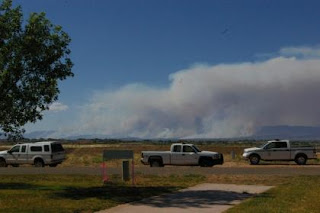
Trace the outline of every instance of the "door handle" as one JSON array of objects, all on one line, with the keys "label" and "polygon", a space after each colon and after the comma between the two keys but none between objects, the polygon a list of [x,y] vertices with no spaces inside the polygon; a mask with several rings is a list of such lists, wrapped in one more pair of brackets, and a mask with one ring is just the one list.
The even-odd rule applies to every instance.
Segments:
[{"label": "door handle", "polygon": [[185,156],[185,154],[182,154],[182,156]]}]

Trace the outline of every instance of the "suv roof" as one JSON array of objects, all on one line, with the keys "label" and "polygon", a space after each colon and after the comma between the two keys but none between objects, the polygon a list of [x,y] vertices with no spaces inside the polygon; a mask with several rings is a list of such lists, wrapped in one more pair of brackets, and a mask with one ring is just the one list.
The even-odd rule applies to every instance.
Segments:
[{"label": "suv roof", "polygon": [[61,143],[57,141],[42,141],[42,142],[28,143],[17,143],[20,145],[49,145],[53,143]]},{"label": "suv roof", "polygon": [[268,141],[269,142],[289,142],[289,140],[282,140],[277,139]]},{"label": "suv roof", "polygon": [[180,143],[175,143],[171,145],[186,145],[193,146],[194,144]]}]

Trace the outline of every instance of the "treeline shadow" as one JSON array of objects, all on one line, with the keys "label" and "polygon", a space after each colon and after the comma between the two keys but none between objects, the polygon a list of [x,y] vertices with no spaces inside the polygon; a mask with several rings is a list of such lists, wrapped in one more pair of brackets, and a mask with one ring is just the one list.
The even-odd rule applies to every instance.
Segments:
[{"label": "treeline shadow", "polygon": [[29,184],[18,182],[12,182],[8,183],[0,183],[0,190],[24,190],[35,189],[39,187],[39,186],[31,184]]},{"label": "treeline shadow", "polygon": [[129,204],[132,205],[143,205],[161,208],[167,207],[186,208],[194,207],[201,208],[205,208],[210,205],[234,205],[233,201],[241,201],[253,196],[257,196],[270,197],[270,195],[266,193],[260,195],[252,194],[245,192],[237,192],[217,190],[176,191],[180,189],[176,187],[158,186],[160,187],[143,187],[121,186],[105,186],[101,187],[79,188],[69,187],[62,191],[56,192],[51,198],[62,199],[66,198],[69,199],[80,200],[90,198],[95,198],[103,200],[111,200],[120,203],[125,203],[134,201],[138,201]]},{"label": "treeline shadow", "polygon": [[145,199],[141,201],[136,203],[132,203],[131,205],[139,205],[143,204],[144,205],[163,208],[164,207],[187,208],[193,207],[200,208],[204,208],[210,205],[233,205],[232,202],[235,201],[241,201],[250,197],[254,195],[244,192],[241,193],[237,192],[217,190],[198,190],[196,191],[188,191],[171,194],[165,196],[161,196],[155,197],[151,199]]},{"label": "treeline shadow", "polygon": [[80,200],[90,198],[94,198],[104,200],[110,200],[118,202],[128,202],[137,201],[147,197],[149,197],[165,193],[170,193],[179,189],[180,188],[174,187],[163,186],[155,187],[136,187],[132,186],[114,185],[116,186],[110,185],[98,187],[81,188],[73,187],[68,187],[61,191],[58,191],[51,195],[51,198],[56,199],[64,199],[64,198],[76,200]]}]

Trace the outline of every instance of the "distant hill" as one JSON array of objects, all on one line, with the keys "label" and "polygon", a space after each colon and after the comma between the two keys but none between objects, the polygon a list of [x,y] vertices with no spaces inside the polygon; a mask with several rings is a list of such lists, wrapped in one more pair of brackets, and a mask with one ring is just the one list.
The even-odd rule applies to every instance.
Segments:
[{"label": "distant hill", "polygon": [[[266,140],[271,139],[276,139],[276,138],[280,139],[303,140],[320,140],[320,126],[292,126],[282,125],[280,126],[264,126],[257,129],[252,135],[247,137],[231,138],[219,138],[224,140],[228,139],[232,140],[251,139],[255,139],[259,140],[266,139]],[[76,135],[69,135],[57,137],[55,136],[60,135],[57,131],[51,130],[46,131],[39,131],[29,132],[24,135],[25,138],[34,139],[41,139],[41,138],[45,139],[49,138],[64,139],[73,140],[80,139],[119,139],[136,141],[140,140],[144,140],[144,138],[128,137],[115,136],[111,136],[100,134]],[[163,138],[163,140],[179,140],[179,138]],[[197,140],[206,140],[217,139],[215,138],[200,138],[202,139],[197,138]],[[0,139],[6,138],[1,134]]]}]

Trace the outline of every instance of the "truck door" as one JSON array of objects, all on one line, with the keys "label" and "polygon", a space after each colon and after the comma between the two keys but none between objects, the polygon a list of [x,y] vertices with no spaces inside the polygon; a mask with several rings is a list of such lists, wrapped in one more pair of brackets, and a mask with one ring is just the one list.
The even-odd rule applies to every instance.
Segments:
[{"label": "truck door", "polygon": [[175,145],[173,148],[171,155],[171,164],[180,165],[194,165],[198,164],[198,155],[194,149],[193,150],[192,146],[186,145]]},{"label": "truck door", "polygon": [[8,151],[6,160],[7,162],[7,164],[18,164],[18,159],[20,155],[20,145],[17,145],[13,147]]},{"label": "truck door", "polygon": [[182,163],[182,159],[181,161],[182,155],[182,145],[174,145],[173,149],[171,153],[171,164],[176,165],[178,165]]},{"label": "truck door", "polygon": [[18,159],[18,163],[21,164],[27,163],[28,159],[27,146],[28,145],[21,145],[20,153],[19,154]]},{"label": "truck door", "polygon": [[199,157],[195,150],[194,150],[192,146],[187,145],[183,145],[182,159],[184,163],[184,164],[189,165],[194,165],[198,164],[198,159]]},{"label": "truck door", "polygon": [[269,144],[268,145],[266,148],[267,154],[266,152],[265,160],[289,160],[290,158],[290,151],[288,147],[287,146],[287,142],[284,142],[280,141],[278,142],[273,142]]}]

